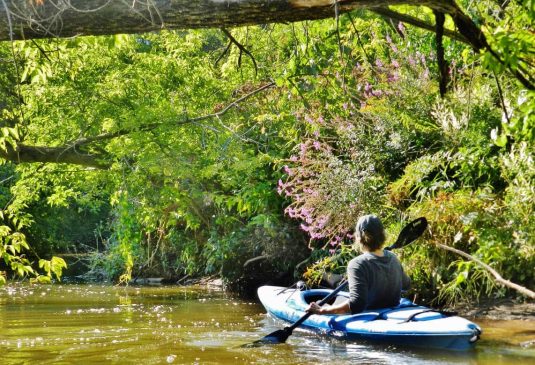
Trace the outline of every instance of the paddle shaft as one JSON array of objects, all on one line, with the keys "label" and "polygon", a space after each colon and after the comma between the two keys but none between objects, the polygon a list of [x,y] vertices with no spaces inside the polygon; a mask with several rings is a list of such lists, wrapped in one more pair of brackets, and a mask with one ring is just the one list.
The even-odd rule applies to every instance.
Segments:
[{"label": "paddle shaft", "polygon": [[[337,295],[345,286],[347,284],[347,280],[344,279],[340,285],[329,294],[317,303],[320,307],[326,303],[331,299]],[[311,312],[307,312],[306,314],[302,316],[302,317],[289,327],[285,329],[290,333],[307,319],[312,314]]]}]

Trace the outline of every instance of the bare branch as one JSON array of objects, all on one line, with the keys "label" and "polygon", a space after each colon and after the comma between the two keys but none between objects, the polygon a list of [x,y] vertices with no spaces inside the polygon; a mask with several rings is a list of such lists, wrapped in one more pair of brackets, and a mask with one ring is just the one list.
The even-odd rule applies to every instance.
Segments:
[{"label": "bare branch", "polygon": [[504,286],[511,288],[532,299],[535,299],[535,292],[528,289],[503,278],[498,272],[491,267],[480,260],[462,251],[452,247],[442,244],[437,244],[437,246],[443,249],[453,252],[470,260],[474,262],[492,274],[498,283]]},{"label": "bare branch", "polygon": [[240,51],[240,54],[238,62],[238,67],[241,66],[241,59],[242,53],[244,53],[250,57],[253,63],[255,71],[255,74],[257,74],[258,69],[256,61],[253,55],[240,43],[235,39],[227,29],[223,28],[220,30],[222,30],[232,43],[236,45]]}]

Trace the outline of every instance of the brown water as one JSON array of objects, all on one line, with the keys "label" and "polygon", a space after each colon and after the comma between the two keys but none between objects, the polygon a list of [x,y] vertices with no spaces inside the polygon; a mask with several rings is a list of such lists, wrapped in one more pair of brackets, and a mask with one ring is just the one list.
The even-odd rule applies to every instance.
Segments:
[{"label": "brown water", "polygon": [[241,348],[240,345],[254,341],[275,330],[284,327],[281,323],[267,317],[260,304],[229,297],[224,293],[199,287],[121,287],[86,285],[61,285],[45,286],[12,285],[0,288],[0,365],[23,364],[230,364],[478,364],[535,364],[535,344],[527,344],[535,339],[535,321],[507,321],[477,322],[483,327],[484,335],[473,351],[458,353],[397,348],[345,342],[321,337],[310,333],[298,331],[285,344],[255,348]]}]

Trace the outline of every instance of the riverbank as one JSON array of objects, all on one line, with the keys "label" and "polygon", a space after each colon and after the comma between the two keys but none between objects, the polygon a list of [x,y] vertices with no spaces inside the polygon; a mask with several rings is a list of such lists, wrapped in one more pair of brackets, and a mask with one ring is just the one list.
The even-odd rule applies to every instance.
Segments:
[{"label": "riverbank", "polygon": [[497,320],[518,320],[535,321],[535,302],[519,301],[509,298],[505,298],[501,299],[486,299],[476,303],[461,303],[449,309],[458,312],[461,316],[474,319]]},{"label": "riverbank", "polygon": [[[445,310],[457,312],[460,316],[476,320],[510,320],[535,321],[535,302],[518,300],[513,298],[502,298],[500,299],[483,299],[478,302],[463,302],[451,307],[443,308]],[[197,285],[206,286],[211,289],[215,289],[226,290],[223,281],[218,278],[210,277],[186,281],[186,285]]]}]

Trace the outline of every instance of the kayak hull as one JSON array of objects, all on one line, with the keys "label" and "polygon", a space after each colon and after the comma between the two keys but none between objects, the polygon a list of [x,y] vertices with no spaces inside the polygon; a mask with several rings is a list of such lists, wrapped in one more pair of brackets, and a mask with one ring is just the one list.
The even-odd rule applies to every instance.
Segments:
[{"label": "kayak hull", "polygon": [[[464,318],[456,316],[448,316],[423,306],[416,305],[406,299],[402,299],[398,307],[372,310],[352,315],[311,315],[299,327],[327,335],[351,341],[370,341],[393,345],[430,348],[463,351],[470,349],[479,338],[481,331],[480,327]],[[274,317],[292,324],[306,314],[305,309],[311,301],[316,301],[328,295],[332,290],[324,289],[299,290],[273,286],[263,286],[258,289],[258,296],[268,313]],[[346,292],[340,292],[336,300],[346,300],[350,294]]]}]

